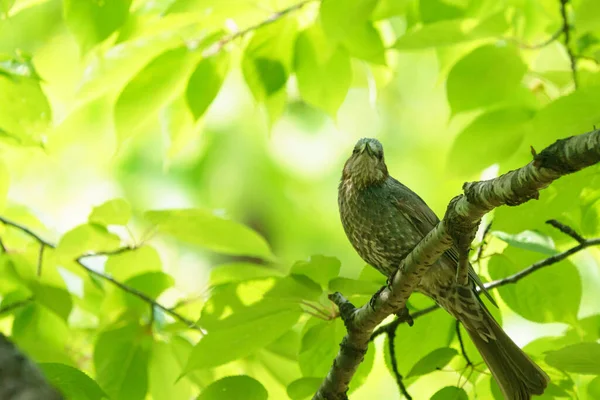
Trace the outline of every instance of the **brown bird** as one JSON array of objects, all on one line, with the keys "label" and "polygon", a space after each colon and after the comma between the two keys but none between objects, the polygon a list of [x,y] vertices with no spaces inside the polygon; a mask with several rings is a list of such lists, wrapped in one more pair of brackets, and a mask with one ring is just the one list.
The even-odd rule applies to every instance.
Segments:
[{"label": "brown bird", "polygon": [[[393,275],[400,263],[439,221],[436,215],[418,195],[389,175],[384,159],[383,148],[377,139],[363,138],[358,141],[350,157],[345,164],[338,190],[338,202],[342,223],[347,236],[359,255],[369,264],[388,277]],[[531,399],[532,395],[543,393],[550,378],[514,343],[493,318],[478,296],[477,285],[488,297],[478,276],[469,265],[470,287],[464,287],[455,282],[459,251],[453,246],[434,264],[422,278],[417,290],[433,299],[450,314],[462,323],[500,387],[506,399],[511,400]]]}]

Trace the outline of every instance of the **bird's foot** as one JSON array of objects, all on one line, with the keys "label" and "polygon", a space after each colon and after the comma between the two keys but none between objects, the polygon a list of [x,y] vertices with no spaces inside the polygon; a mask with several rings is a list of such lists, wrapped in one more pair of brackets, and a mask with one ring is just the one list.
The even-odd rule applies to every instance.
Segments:
[{"label": "bird's foot", "polygon": [[379,296],[388,286],[387,285],[383,286],[374,293],[369,302],[370,307],[371,307],[374,311],[376,302]]},{"label": "bird's foot", "polygon": [[414,324],[414,321],[407,307],[405,306],[394,314],[398,317],[397,318],[401,320],[401,322],[406,322],[411,328]]}]

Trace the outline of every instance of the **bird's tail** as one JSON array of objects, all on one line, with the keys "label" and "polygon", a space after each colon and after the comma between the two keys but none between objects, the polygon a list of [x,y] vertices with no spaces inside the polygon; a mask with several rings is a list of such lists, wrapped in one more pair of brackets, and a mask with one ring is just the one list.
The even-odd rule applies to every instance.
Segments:
[{"label": "bird's tail", "polygon": [[482,303],[484,323],[491,331],[493,338],[480,335],[477,331],[469,328],[468,323],[464,325],[471,339],[479,351],[507,400],[529,400],[534,395],[542,395],[549,381],[548,375],[518,347],[504,331],[494,319]]}]

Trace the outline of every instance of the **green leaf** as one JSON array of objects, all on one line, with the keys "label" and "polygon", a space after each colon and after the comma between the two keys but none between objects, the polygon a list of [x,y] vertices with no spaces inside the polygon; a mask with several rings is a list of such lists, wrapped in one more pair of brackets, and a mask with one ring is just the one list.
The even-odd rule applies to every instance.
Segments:
[{"label": "green leaf", "polygon": [[72,360],[65,354],[65,350],[70,333],[66,322],[55,313],[38,304],[31,303],[19,309],[15,314],[12,329],[12,336],[17,346],[25,353],[37,362],[58,362],[71,364]]},{"label": "green leaf", "polygon": [[481,39],[489,37],[497,37],[502,35],[509,27],[505,15],[505,10],[503,10],[481,21],[474,19],[458,19],[444,20],[421,26],[420,28],[407,33],[399,37],[393,47],[399,50],[415,50],[459,44],[464,42]]},{"label": "green leaf", "polygon": [[93,208],[92,212],[88,218],[89,222],[105,226],[112,225],[126,225],[131,217],[131,207],[129,203],[122,199],[113,199]]},{"label": "green leaf", "polygon": [[264,297],[269,297],[290,300],[300,300],[319,301],[320,298],[323,291],[320,285],[311,279],[303,275],[292,275],[277,280],[273,288],[266,293]]},{"label": "green leaf", "polygon": [[460,133],[454,141],[448,158],[449,170],[458,176],[467,176],[477,173],[489,166],[511,157],[521,144],[529,127],[528,122],[533,118],[533,112],[523,108],[504,108],[487,112],[480,115]]},{"label": "green leaf", "polygon": [[[395,346],[398,369],[401,375],[406,376],[416,363],[431,352],[431,349],[445,347],[449,345],[454,334],[455,320],[445,312],[435,312],[427,314],[415,321],[414,326],[410,327],[406,324],[403,324],[398,327],[395,342]],[[390,369],[389,361],[389,357],[386,353],[386,363]],[[410,348],[410,352],[405,350]]]},{"label": "green leaf", "polygon": [[352,73],[350,59],[345,49],[335,43],[330,42],[319,24],[317,23],[298,35],[295,46],[295,68],[299,91],[302,97],[307,103],[320,108],[334,117],[345,98],[352,80]]},{"label": "green leaf", "polygon": [[339,277],[331,280],[328,285],[329,290],[333,292],[339,292],[343,293],[346,297],[353,296],[370,296],[379,290],[382,286],[381,284],[373,282],[368,282],[361,280],[356,280],[348,278]]},{"label": "green leaf", "polygon": [[269,397],[267,391],[260,382],[249,376],[245,375],[240,375],[238,376],[228,376],[217,381],[206,387],[198,397],[198,400],[214,400],[233,399],[256,400],[265,400]]},{"label": "green leaf", "polygon": [[97,44],[103,41],[123,25],[127,18],[132,0],[105,0],[101,1],[89,0],[64,0],[64,17],[67,25],[76,37],[83,54],[86,53]]},{"label": "green leaf", "polygon": [[271,277],[279,277],[283,275],[281,272],[275,269],[255,264],[239,262],[241,263],[235,263],[217,266],[210,270],[209,286],[215,286],[227,283],[238,282]]},{"label": "green leaf", "polygon": [[58,389],[65,398],[72,400],[101,400],[107,397],[106,395],[94,380],[80,370],[67,365],[56,363],[42,363],[37,366],[39,366],[49,383]]},{"label": "green leaf", "polygon": [[448,386],[443,388],[434,394],[431,398],[431,400],[468,400],[469,398],[467,394],[463,388],[452,386]]},{"label": "green leaf", "polygon": [[297,22],[294,18],[287,16],[255,32],[243,55],[241,66],[244,78],[256,101],[265,104],[271,125],[283,112],[286,98],[285,85],[292,70],[293,53],[294,43],[297,32]]},{"label": "green leaf", "polygon": [[600,376],[598,376],[593,379],[589,383],[587,387],[587,392],[591,399],[596,399],[600,398]]},{"label": "green leaf", "polygon": [[175,49],[168,50],[157,56],[144,67],[127,85],[120,94],[116,102],[114,115],[119,143],[134,135],[145,123],[155,117],[160,109],[171,102],[184,88],[189,73],[199,55],[191,51],[186,47],[180,47]]},{"label": "green leaf", "polygon": [[295,400],[304,400],[312,397],[316,393],[320,386],[324,378],[307,377],[303,377],[292,382],[287,386],[287,393],[290,399]]},{"label": "green leaf", "polygon": [[406,377],[408,378],[427,374],[434,371],[439,370],[444,367],[458,354],[457,349],[446,347],[437,349],[428,354],[416,363],[409,372]]},{"label": "green leaf", "polygon": [[150,271],[160,271],[162,267],[161,261],[158,252],[151,246],[144,245],[138,248],[122,252],[114,255],[110,255],[105,265],[105,270],[118,280],[123,281],[138,274]]},{"label": "green leaf", "polygon": [[10,185],[10,175],[8,169],[6,165],[3,161],[0,161],[0,211],[4,210]]},{"label": "green leaf", "polygon": [[298,305],[290,304],[260,304],[251,306],[207,327],[209,331],[198,343],[193,349],[185,369],[186,373],[196,369],[211,368],[245,357],[273,342],[293,326],[301,315],[301,311]]},{"label": "green leaf", "polygon": [[[337,319],[330,321],[325,321],[313,319],[308,322],[302,337],[301,346],[298,361],[300,368],[304,377],[326,376],[331,366],[331,363],[339,351],[339,345],[346,333],[346,329],[341,319]],[[364,359],[354,376],[350,386],[350,392],[359,387],[363,383],[370,372],[374,361],[374,346],[370,343]]]},{"label": "green leaf", "polygon": [[204,114],[217,95],[222,85],[228,71],[230,58],[228,52],[221,51],[216,54],[202,59],[197,65],[188,82],[186,92],[186,97],[187,103],[193,115],[196,120]]},{"label": "green leaf", "polygon": [[339,275],[341,264],[337,258],[318,255],[312,255],[308,261],[297,261],[292,267],[290,271],[290,275],[303,275],[320,284],[325,289],[328,285],[329,280]]},{"label": "green leaf", "polygon": [[493,45],[486,45],[476,49],[455,64],[449,73],[447,81],[447,96],[453,114],[464,111],[496,105],[505,102],[515,103],[515,97],[525,90],[521,85],[521,81],[527,69],[518,51],[513,47],[500,47]]},{"label": "green leaf", "polygon": [[67,321],[73,307],[73,303],[71,295],[69,292],[61,288],[42,284],[36,281],[34,281],[29,285],[36,302],[46,307],[51,310],[64,320]]},{"label": "green leaf", "polygon": [[545,359],[546,363],[561,370],[573,373],[600,375],[600,344],[595,343],[580,343],[571,345],[555,351],[548,352]]},{"label": "green leaf", "polygon": [[0,115],[0,138],[7,139],[9,143],[14,143],[25,146],[37,146],[41,145],[43,137],[50,124],[52,114],[50,106],[37,78],[13,75],[7,76],[0,74]]},{"label": "green leaf", "polygon": [[182,152],[191,141],[193,140],[198,129],[195,122],[186,100],[183,96],[180,96],[162,109],[160,115],[160,123],[162,132],[169,140],[166,163],[173,159]]},{"label": "green leaf", "polygon": [[390,18],[394,16],[401,15],[405,13],[411,4],[411,0],[379,0],[375,8],[372,12],[371,16],[371,20],[376,21]]},{"label": "green leaf", "polygon": [[320,20],[327,36],[342,43],[351,55],[364,60],[383,65],[385,64],[385,49],[380,34],[370,20],[371,15],[377,4],[377,0],[329,0],[321,2],[320,13]]},{"label": "green leaf", "polygon": [[578,35],[588,32],[599,31],[600,29],[600,20],[598,17],[600,14],[600,2],[593,0],[581,0],[574,8],[575,19],[574,24],[577,28]]},{"label": "green leaf", "polygon": [[181,366],[176,357],[173,350],[172,345],[164,342],[154,342],[152,348],[152,353],[149,368],[149,379],[150,391],[153,400],[191,399],[194,391],[190,382],[186,377],[178,380],[181,370]]},{"label": "green leaf", "polygon": [[[556,264],[538,270],[534,279],[525,278],[514,284],[503,286],[497,289],[501,297],[510,308],[525,318],[535,322],[545,323],[550,322],[565,322],[569,323],[576,322],[582,295],[582,283],[576,267],[569,260],[564,260]],[[500,279],[518,272],[540,260],[540,254],[510,246],[502,254],[492,257],[487,268],[492,279]]]},{"label": "green leaf", "polygon": [[145,400],[148,387],[148,365],[152,341],[151,335],[138,325],[126,325],[104,331],[99,335],[94,348],[94,364],[97,381],[112,400]]},{"label": "green leaf", "polygon": [[244,53],[242,61],[242,70],[245,79],[256,100],[261,102],[283,89],[292,66],[293,46],[296,35],[297,23],[294,19],[287,17],[267,26],[254,34]]},{"label": "green leaf", "polygon": [[510,234],[500,231],[492,231],[491,234],[496,237],[507,243],[511,246],[531,251],[548,255],[553,255],[557,253],[553,239],[549,236],[533,231],[526,231],[516,234]]},{"label": "green leaf", "polygon": [[70,261],[83,254],[90,252],[103,252],[117,250],[120,246],[120,240],[118,236],[109,232],[105,227],[97,225],[84,224],[76,227],[71,230],[64,235],[59,242],[57,248],[57,254],[64,259]]},{"label": "green leaf", "polygon": [[600,90],[600,86],[592,86],[579,89],[566,96],[561,97],[547,105],[537,113],[533,120],[533,129],[529,139],[536,148],[539,146],[546,146],[557,140],[577,134],[587,132],[592,130],[594,125],[600,124],[600,96],[597,95]]},{"label": "green leaf", "polygon": [[145,213],[146,219],[157,225],[160,232],[169,234],[182,241],[208,249],[219,253],[240,255],[255,256],[270,260],[274,259],[268,244],[260,235],[246,226],[215,214],[207,210],[199,209],[180,209],[174,210],[149,211]]},{"label": "green leaf", "polygon": [[15,4],[16,0],[0,0],[0,11],[3,15],[4,13],[5,18],[7,17],[10,10],[14,4]]},{"label": "green leaf", "polygon": [[[124,282],[128,286],[136,290],[155,300],[162,292],[174,285],[174,279],[169,275],[160,271],[154,271],[152,272],[147,272],[130,278]],[[148,303],[133,295],[124,291],[119,291],[124,297],[129,309],[136,310],[140,314],[149,311]]]}]

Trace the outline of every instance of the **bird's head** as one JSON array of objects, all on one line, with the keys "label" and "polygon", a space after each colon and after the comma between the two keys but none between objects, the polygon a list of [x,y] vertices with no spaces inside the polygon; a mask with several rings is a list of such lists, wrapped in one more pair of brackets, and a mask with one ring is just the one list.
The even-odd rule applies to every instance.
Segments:
[{"label": "bird's head", "polygon": [[355,186],[364,187],[382,182],[388,177],[388,171],[384,159],[383,148],[381,144],[378,140],[371,138],[362,138],[356,144],[351,155],[344,166],[343,173],[343,180],[350,179]]}]

